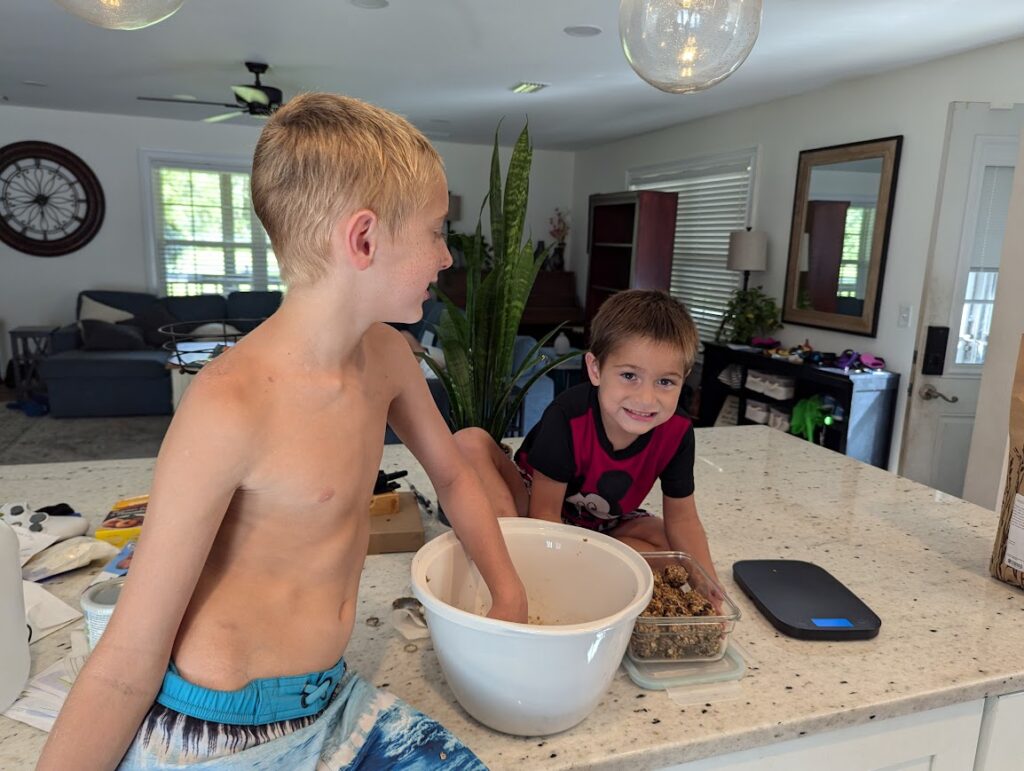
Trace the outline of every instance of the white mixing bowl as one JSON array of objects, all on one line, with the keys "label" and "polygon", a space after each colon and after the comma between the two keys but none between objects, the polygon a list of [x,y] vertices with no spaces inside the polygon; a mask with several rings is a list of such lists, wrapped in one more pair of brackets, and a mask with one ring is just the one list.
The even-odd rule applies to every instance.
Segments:
[{"label": "white mixing bowl", "polygon": [[630,638],[635,619],[647,605],[653,592],[653,577],[647,562],[636,551],[612,538],[585,529],[533,519],[504,518],[499,522],[511,557],[527,591],[531,625],[490,620],[484,616],[491,602],[487,587],[452,531],[425,544],[412,561],[412,590],[424,607],[434,646],[448,683],[463,708],[483,724],[506,733],[531,737],[564,731],[582,721],[597,705],[616,672]]}]

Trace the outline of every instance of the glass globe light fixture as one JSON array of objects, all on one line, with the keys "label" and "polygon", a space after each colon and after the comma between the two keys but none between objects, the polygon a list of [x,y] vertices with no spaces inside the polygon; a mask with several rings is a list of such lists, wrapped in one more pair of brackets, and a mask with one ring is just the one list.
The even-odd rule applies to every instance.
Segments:
[{"label": "glass globe light fixture", "polygon": [[90,23],[103,28],[131,30],[143,28],[158,23],[175,13],[182,5],[185,0],[55,0],[55,2],[66,10]]},{"label": "glass globe light fixture", "polygon": [[708,88],[725,79],[741,65],[750,52],[758,35],[762,13],[762,0],[621,0],[619,18],[620,38],[627,61],[641,78],[657,88],[670,93],[688,93]]}]

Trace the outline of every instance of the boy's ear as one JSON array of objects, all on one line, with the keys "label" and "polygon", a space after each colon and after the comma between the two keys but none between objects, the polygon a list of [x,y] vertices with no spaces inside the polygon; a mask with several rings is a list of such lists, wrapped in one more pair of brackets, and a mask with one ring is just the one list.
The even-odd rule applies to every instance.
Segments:
[{"label": "boy's ear", "polygon": [[598,387],[600,382],[600,364],[596,357],[591,352],[587,351],[584,357],[588,376],[593,386]]},{"label": "boy's ear", "polygon": [[368,209],[361,209],[336,221],[332,234],[332,240],[342,247],[344,256],[355,269],[361,271],[367,269],[372,263],[376,252],[380,229],[379,221],[376,214]]}]

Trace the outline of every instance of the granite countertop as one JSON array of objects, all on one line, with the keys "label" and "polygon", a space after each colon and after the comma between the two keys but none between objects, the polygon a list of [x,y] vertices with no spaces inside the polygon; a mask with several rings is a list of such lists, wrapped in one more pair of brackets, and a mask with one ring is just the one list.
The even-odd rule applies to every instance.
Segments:
[{"label": "granite countertop", "polygon": [[[736,695],[703,704],[679,706],[663,692],[641,690],[621,670],[597,710],[576,728],[555,736],[529,739],[498,734],[473,721],[454,700],[427,640],[413,650],[386,624],[374,629],[363,622],[372,615],[386,620],[392,599],[410,594],[410,554],[369,556],[363,573],[356,629],[345,658],[360,673],[448,726],[492,767],[640,769],[667,765],[980,698],[1024,690],[1024,663],[1019,650],[1024,594],[989,577],[987,569],[997,522],[992,512],[765,427],[698,429],[696,473],[698,506],[725,589],[743,610],[735,635],[750,659]],[[776,633],[732,582],[730,564],[748,558],[801,558],[824,566],[867,602],[884,622],[875,640],[837,643],[795,640]],[[0,498],[44,505],[66,500],[93,518],[101,516],[117,498],[146,491],[154,461],[140,460],[0,467]],[[40,730],[0,717],[0,768],[31,768],[46,736]],[[430,483],[403,446],[385,447],[382,468],[409,468],[408,482],[433,499]],[[67,651],[68,631],[61,631],[32,646],[34,672],[50,664]],[[46,584],[56,595],[73,602],[89,578],[86,570]],[[429,514],[426,518],[428,538],[444,530]],[[644,505],[660,512],[657,487]]]}]

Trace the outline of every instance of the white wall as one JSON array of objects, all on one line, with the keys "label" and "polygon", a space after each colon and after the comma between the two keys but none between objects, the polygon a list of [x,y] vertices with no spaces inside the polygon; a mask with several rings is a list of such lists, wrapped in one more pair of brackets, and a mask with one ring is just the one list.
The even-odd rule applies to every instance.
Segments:
[{"label": "white wall", "polygon": [[[629,168],[759,146],[753,225],[769,235],[770,270],[751,281],[782,300],[798,155],[801,150],[902,134],[904,140],[877,334],[874,339],[788,324],[779,335],[789,346],[809,338],[816,349],[841,351],[847,347],[885,357],[889,367],[902,375],[889,467],[895,468],[900,449],[907,380],[910,371],[941,164],[949,104],[954,101],[1017,102],[1024,98],[1024,85],[1019,76],[1020,63],[1024,60],[1024,40],[1018,40],[917,66],[839,84],[813,92],[689,123],[580,152],[576,159],[574,212],[586,212],[588,195],[623,190]],[[585,274],[585,238],[572,243],[570,267]],[[900,305],[912,306],[914,323],[903,329],[896,324]]]},{"label": "white wall", "polygon": [[[106,199],[106,215],[100,232],[85,248],[65,256],[47,259],[29,256],[0,243],[0,362],[5,362],[10,352],[7,331],[21,325],[65,324],[73,320],[75,297],[80,290],[92,288],[156,290],[148,285],[139,158],[140,149],[219,155],[249,160],[260,130],[256,127],[28,108],[0,105],[0,146],[16,141],[41,140],[61,145],[80,156],[99,178]],[[536,238],[547,238],[547,219],[557,207],[567,208],[571,200],[574,154],[567,152],[535,151],[531,183],[531,198],[527,224]],[[491,147],[437,142],[446,164],[450,190],[462,196],[462,218],[452,226],[457,229],[472,230],[488,184]],[[507,163],[508,150],[502,156]]]}]

